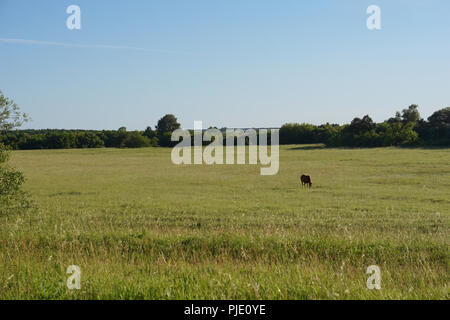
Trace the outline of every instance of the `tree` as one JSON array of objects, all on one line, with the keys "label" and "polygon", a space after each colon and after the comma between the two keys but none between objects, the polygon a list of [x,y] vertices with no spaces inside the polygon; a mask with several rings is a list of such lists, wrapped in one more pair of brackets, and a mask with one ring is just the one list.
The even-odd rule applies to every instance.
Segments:
[{"label": "tree", "polygon": [[177,122],[177,118],[173,115],[172,114],[168,114],[161,118],[158,122],[156,129],[159,135],[161,135],[165,133],[171,133],[176,130],[180,128],[180,124]]},{"label": "tree", "polygon": [[434,127],[446,127],[450,126],[450,106],[446,108],[442,109],[435,112],[428,118],[429,123]]},{"label": "tree", "polygon": [[[7,164],[9,153],[6,147],[0,142],[0,215],[23,212],[31,206],[28,193],[22,190],[22,186],[25,180],[25,179],[22,173],[11,168]],[[0,90],[0,135],[4,135],[9,130],[11,130],[20,126],[28,119],[27,115],[21,112],[16,104],[11,100],[5,97]]]},{"label": "tree", "polygon": [[140,132],[135,131],[133,132],[129,132],[125,138],[122,143],[122,147],[129,148],[137,148],[146,147],[150,146],[150,139],[147,137],[142,135]]},{"label": "tree", "polygon": [[157,126],[156,125],[157,136],[160,146],[165,147],[169,147],[174,145],[174,144],[171,140],[171,136],[172,132],[180,128],[180,124],[177,122],[177,118],[173,115],[172,114],[168,114],[159,120]]},{"label": "tree", "polygon": [[143,135],[149,138],[150,139],[152,139],[156,137],[156,133],[149,125],[144,132]]},{"label": "tree", "polygon": [[418,140],[418,134],[414,130],[414,122],[409,122],[405,124],[401,122],[394,123],[386,124],[381,124],[387,127],[383,135],[383,146],[411,146],[417,144]]},{"label": "tree", "polygon": [[410,105],[407,109],[402,110],[402,117],[403,123],[406,123],[411,122],[415,123],[421,119],[420,114],[418,110],[418,105],[412,104],[414,105]]},{"label": "tree", "polygon": [[365,133],[374,129],[376,126],[370,116],[366,115],[361,119],[359,118],[354,118],[351,123],[349,127],[349,129],[352,133],[356,134],[360,134]]},{"label": "tree", "polygon": [[428,122],[420,121],[418,128],[419,135],[427,144],[438,145],[450,145],[450,107],[445,108],[435,112],[428,118]]},{"label": "tree", "polygon": [[19,108],[15,102],[11,100],[4,96],[0,90],[0,131],[5,132],[21,126],[25,122],[29,120],[28,115],[24,113],[20,112]]},{"label": "tree", "polygon": [[396,112],[396,113],[395,117],[393,117],[389,118],[386,122],[390,124],[398,123],[402,121],[402,117],[400,112]]}]

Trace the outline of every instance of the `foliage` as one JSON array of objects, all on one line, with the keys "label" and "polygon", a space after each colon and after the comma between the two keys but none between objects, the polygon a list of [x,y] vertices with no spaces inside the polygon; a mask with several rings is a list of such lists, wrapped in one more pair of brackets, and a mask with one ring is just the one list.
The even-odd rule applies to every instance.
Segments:
[{"label": "foliage", "polygon": [[294,144],[301,143],[305,144],[318,143],[323,143],[329,146],[366,147],[407,146],[435,145],[450,146],[450,108],[441,109],[428,118],[428,121],[424,121],[420,116],[417,105],[411,105],[383,123],[376,123],[367,115],[362,118],[354,118],[350,124],[341,126],[328,124],[319,126],[315,126],[310,124],[300,124],[292,123],[283,125],[280,131],[280,144]]},{"label": "foliage", "polygon": [[413,104],[406,109],[405,108],[402,112],[402,119],[403,123],[415,123],[421,119],[420,114],[418,110],[418,105]]},{"label": "foliage", "polygon": [[[450,108],[445,108],[437,111],[426,120],[422,119],[419,114],[417,105],[411,105],[400,112],[396,112],[395,116],[381,123],[375,123],[368,114],[361,118],[355,118],[348,124],[343,125],[326,123],[322,125],[291,123],[284,124],[280,130],[280,144],[303,144],[322,143],[328,146],[361,147],[410,146],[436,145],[443,146],[450,146]],[[174,115],[168,114],[159,120],[154,131],[150,126],[143,131],[129,131],[124,127],[114,130],[23,130],[7,131],[0,137],[0,141],[12,149],[20,150],[37,149],[99,148],[104,147],[125,148],[134,148],[152,146],[172,147],[177,143],[170,140],[172,132],[181,127]],[[226,136],[224,130],[222,130],[224,140]],[[210,143],[204,141],[204,145]]]},{"label": "foliage", "polygon": [[137,148],[146,147],[150,146],[150,140],[148,137],[144,136],[138,132],[132,132],[128,134],[127,134],[124,139],[121,145],[122,147],[131,148]]},{"label": "foliage", "polygon": [[8,166],[6,163],[8,159],[9,155],[5,147],[0,143],[0,216],[23,212],[32,207],[29,194],[22,189],[22,185],[26,181],[22,173]]},{"label": "foliage", "polygon": [[[23,212],[31,206],[28,193],[22,190],[22,186],[25,181],[23,174],[7,165],[9,154],[7,149],[4,144],[0,142],[0,216],[15,213],[19,213]],[[13,129],[21,125],[25,121],[27,121],[27,114],[21,113],[17,105],[11,100],[7,98],[0,92],[0,134],[5,131]]]},{"label": "foliage", "polygon": [[24,122],[28,121],[29,118],[27,114],[21,112],[19,108],[16,103],[12,100],[4,96],[0,90],[0,132],[12,130],[21,126]]},{"label": "foliage", "polygon": [[445,108],[435,112],[428,118],[428,122],[424,121],[419,121],[415,129],[423,140],[425,144],[433,145],[450,146],[450,107]]},{"label": "foliage", "polygon": [[171,147],[175,145],[176,144],[171,141],[171,138],[172,132],[180,128],[180,124],[178,122],[176,117],[172,114],[168,114],[159,120],[156,126],[156,129],[158,141],[160,146],[165,147]]},{"label": "foliage", "polygon": [[177,118],[172,114],[168,114],[159,120],[156,127],[156,132],[157,130],[159,136],[165,133],[170,133],[180,128],[180,124],[177,122]]}]

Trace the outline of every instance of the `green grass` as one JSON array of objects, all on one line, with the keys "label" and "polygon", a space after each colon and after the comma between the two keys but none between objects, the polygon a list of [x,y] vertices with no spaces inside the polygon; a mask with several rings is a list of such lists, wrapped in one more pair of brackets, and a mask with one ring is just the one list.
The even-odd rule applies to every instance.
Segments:
[{"label": "green grass", "polygon": [[[259,176],[259,166],[241,165],[223,166],[174,166],[170,159],[170,149],[151,148],[131,150],[108,149],[88,150],[14,151],[11,163],[28,177],[26,187],[32,193],[39,210],[30,214],[0,217],[0,299],[449,299],[450,185],[450,149],[318,149],[284,145],[280,151],[280,172],[274,176]],[[74,263],[82,269],[82,290],[69,291],[66,286],[66,268]],[[381,268],[382,290],[367,290],[365,269],[374,264]],[[310,173],[314,185],[311,190],[301,188],[299,178],[302,173]]]}]

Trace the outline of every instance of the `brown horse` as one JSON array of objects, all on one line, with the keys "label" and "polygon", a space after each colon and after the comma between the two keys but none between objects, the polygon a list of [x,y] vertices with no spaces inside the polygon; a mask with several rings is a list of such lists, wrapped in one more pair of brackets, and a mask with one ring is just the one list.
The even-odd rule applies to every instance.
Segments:
[{"label": "brown horse", "polygon": [[302,187],[306,185],[308,185],[310,189],[312,187],[312,183],[311,178],[309,175],[302,175],[300,181],[301,179]]}]

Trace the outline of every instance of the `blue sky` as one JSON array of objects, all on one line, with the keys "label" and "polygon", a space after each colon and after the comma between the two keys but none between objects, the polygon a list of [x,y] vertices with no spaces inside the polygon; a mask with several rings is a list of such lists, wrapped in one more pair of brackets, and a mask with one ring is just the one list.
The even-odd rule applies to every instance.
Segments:
[{"label": "blue sky", "polygon": [[[428,117],[433,111],[450,105],[450,0],[385,0],[321,0],[313,1],[285,0],[197,0],[169,1],[43,0],[0,0],[0,54],[0,90],[19,104],[34,120],[25,127],[32,128],[116,129],[124,125],[129,129],[143,129],[149,125],[153,127],[159,118],[168,113],[174,113],[185,128],[193,128],[193,120],[203,120],[205,126],[232,127],[276,127],[288,122],[331,123],[347,123],[354,117],[369,114],[376,121],[382,121],[412,103],[419,104],[422,117]],[[381,8],[382,30],[370,32],[366,27],[366,8],[373,3]],[[81,7],[81,30],[69,30],[66,26],[66,8],[73,3]],[[79,47],[11,42],[6,39],[21,39],[83,45]],[[102,48],[97,45],[109,45],[125,48]],[[124,47],[142,48],[146,50],[137,50]]]}]

